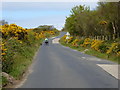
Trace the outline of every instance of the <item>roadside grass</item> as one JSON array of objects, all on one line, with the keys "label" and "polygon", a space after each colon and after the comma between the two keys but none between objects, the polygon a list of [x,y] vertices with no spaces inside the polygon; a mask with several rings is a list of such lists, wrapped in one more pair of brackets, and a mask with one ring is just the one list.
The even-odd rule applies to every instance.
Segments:
[{"label": "roadside grass", "polygon": [[89,49],[84,53],[90,55],[103,59],[109,60],[117,63],[120,64],[120,59],[119,61],[120,57],[120,56],[116,56],[112,54],[108,56],[108,54],[99,52],[92,49],[88,47],[84,48],[86,47],[80,47],[82,46],[77,47],[71,46],[68,42],[68,44],[65,43],[60,40],[60,43],[63,45],[71,48],[79,51],[82,52],[86,49]]},{"label": "roadside grass", "polygon": [[108,54],[99,52],[94,50],[90,48],[89,49],[89,50],[84,53],[95,56],[99,58],[100,58],[112,61],[117,63],[120,64],[120,60],[119,62],[120,57],[118,56],[112,55],[112,54],[108,56]]},{"label": "roadside grass", "polygon": [[27,47],[23,50],[25,50],[25,52],[21,54],[22,53],[16,53],[14,57],[14,63],[12,67],[12,70],[9,74],[16,78],[17,79],[21,79],[21,77],[23,74],[24,72],[25,74],[25,71],[32,62],[33,57],[35,53],[36,52],[38,47],[33,47],[35,46],[31,47]]},{"label": "roadside grass", "polygon": [[4,86],[7,85],[8,81],[5,77],[1,76],[3,77],[0,77],[1,78],[3,79],[1,79],[2,81],[0,85]]},{"label": "roadside grass", "polygon": [[[20,80],[23,76],[23,75],[26,71],[28,69],[29,65],[31,65],[33,60],[33,56],[34,56],[36,51],[37,51],[40,46],[41,42],[42,44],[43,39],[35,41],[34,41],[33,40],[33,44],[29,45],[25,44],[16,43],[16,41],[14,42],[15,41],[10,41],[7,46],[9,50],[10,53],[11,51],[11,54],[8,58],[7,56],[7,59],[11,57],[10,56],[12,56],[12,59],[9,59],[12,61],[8,61],[4,64],[8,64],[8,68],[4,70],[7,71],[8,74],[12,76],[17,80]],[[2,86],[4,86],[8,85],[9,82],[7,81],[6,77],[2,76]],[[15,46],[13,45],[14,43],[15,45]]]}]

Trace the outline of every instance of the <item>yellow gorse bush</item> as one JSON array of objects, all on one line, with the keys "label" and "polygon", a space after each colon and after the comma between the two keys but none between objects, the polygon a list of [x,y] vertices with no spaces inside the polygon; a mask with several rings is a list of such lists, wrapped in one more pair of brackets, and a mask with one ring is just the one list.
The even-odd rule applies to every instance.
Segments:
[{"label": "yellow gorse bush", "polygon": [[84,41],[84,43],[79,46],[81,46],[85,47],[90,44],[91,44],[91,39],[90,38],[86,38]]},{"label": "yellow gorse bush", "polygon": [[100,21],[99,24],[103,25],[107,24],[107,21]]},{"label": "yellow gorse bush", "polygon": [[118,50],[117,55],[120,56],[120,51],[119,52]]},{"label": "yellow gorse bush", "polygon": [[[15,24],[9,24],[11,25],[6,24],[0,27],[2,27],[2,28],[0,32],[2,33],[2,38],[5,39],[8,37],[15,37],[16,39],[23,40],[23,39],[27,39],[27,29],[21,28],[23,27],[18,26]],[[18,38],[16,38],[16,37],[17,37]]]},{"label": "yellow gorse bush", "polygon": [[53,31],[49,31],[50,34],[54,35],[56,33]]},{"label": "yellow gorse bush", "polygon": [[[28,32],[29,32],[34,29],[25,29],[21,27],[16,25],[17,24],[9,24],[11,25],[6,24],[2,26],[0,26],[0,31],[2,34],[2,38],[6,39],[8,37],[13,37],[15,39],[21,40],[29,38],[26,36],[28,36]],[[35,33],[35,35],[36,39],[43,38],[45,38],[45,34],[46,34],[54,35],[56,33],[54,31],[50,30],[48,31],[42,31],[39,33]]]},{"label": "yellow gorse bush", "polygon": [[[32,34],[36,37],[35,38],[39,40],[39,39],[47,37],[45,36],[46,34],[53,35],[55,34],[55,32],[51,30],[52,31],[48,30],[50,31],[42,31],[39,33],[33,32],[32,30],[34,29],[26,29],[16,25],[17,24],[9,24],[11,25],[6,24],[5,25],[1,25],[0,28],[0,33],[2,33],[2,39],[5,41],[12,39],[14,39],[21,44],[25,43],[23,42],[25,41],[29,41],[30,43],[30,38],[29,40],[30,36],[27,35],[30,33],[34,33]],[[1,42],[3,43],[0,43],[0,50],[2,51],[1,55],[3,56],[7,54],[6,53],[7,49],[5,47],[5,43]]]},{"label": "yellow gorse bush", "polygon": [[35,35],[36,39],[45,38],[46,36],[46,34],[53,35],[56,33],[53,31],[42,31],[39,33],[35,33]]},{"label": "yellow gorse bush", "polygon": [[[72,38],[76,38],[71,36],[71,37],[68,38],[70,39],[66,39],[67,36],[65,34],[60,40],[64,42],[64,43],[68,42],[66,43],[71,43],[69,44],[75,47],[79,47],[79,45],[83,47],[90,47],[90,48],[102,53],[113,54],[116,56],[120,56],[120,43],[112,43],[111,47],[109,47],[109,42],[102,40],[94,40],[89,38],[83,39],[76,39],[78,38],[74,39]],[[105,24],[108,22],[104,21],[100,23]]]},{"label": "yellow gorse bush", "polygon": [[77,44],[80,40],[79,39],[75,39],[71,44],[72,44],[72,46],[78,47],[78,44]]},{"label": "yellow gorse bush", "polygon": [[65,42],[66,42],[66,39],[67,35],[65,35],[60,39]]},{"label": "yellow gorse bush", "polygon": [[93,40],[91,44],[91,48],[97,51],[101,51],[99,49],[99,46],[105,41],[99,40]]},{"label": "yellow gorse bush", "polygon": [[[109,47],[108,51],[105,53],[110,54],[114,52],[114,53],[117,53],[119,55],[120,54],[120,48],[117,46],[120,45],[119,43],[112,43],[111,47]],[[116,49],[119,49],[119,50],[116,51]],[[118,52],[117,51],[118,51]]]},{"label": "yellow gorse bush", "polygon": [[0,46],[1,54],[1,59],[2,57],[2,56],[6,55],[7,48],[5,48],[5,44],[7,43],[0,42]]}]

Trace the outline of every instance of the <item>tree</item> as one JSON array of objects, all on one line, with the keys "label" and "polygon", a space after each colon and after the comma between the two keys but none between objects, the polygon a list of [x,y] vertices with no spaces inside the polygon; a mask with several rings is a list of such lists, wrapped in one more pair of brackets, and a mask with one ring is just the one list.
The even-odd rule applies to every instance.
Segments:
[{"label": "tree", "polygon": [[69,17],[66,18],[65,29],[66,30],[71,33],[71,35],[75,36],[84,37],[94,37],[98,36],[102,38],[100,39],[106,39],[103,37],[110,36],[111,36],[111,38],[115,39],[119,37],[120,37],[120,24],[119,26],[120,20],[119,16],[120,14],[120,1],[119,3],[117,2],[99,2],[97,7],[96,10],[94,10],[90,11],[90,8],[85,6],[86,5],[81,6],[83,5],[76,6],[71,9],[71,13]]}]

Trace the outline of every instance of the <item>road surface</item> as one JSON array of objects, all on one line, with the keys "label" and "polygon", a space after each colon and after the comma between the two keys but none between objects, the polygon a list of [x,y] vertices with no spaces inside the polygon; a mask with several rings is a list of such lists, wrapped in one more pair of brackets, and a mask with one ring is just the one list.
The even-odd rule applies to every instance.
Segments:
[{"label": "road surface", "polygon": [[[71,49],[63,46],[59,44],[52,43],[52,39],[49,41],[51,42],[49,46],[42,45],[36,57],[36,59],[33,65],[32,71],[27,78],[27,79],[23,84],[21,87],[22,88],[118,88],[118,80],[114,77],[105,71],[100,67],[96,64],[115,64],[115,63],[97,58],[93,56],[87,55],[77,51]],[[58,37],[57,38],[61,37],[64,33],[60,33],[62,34]]]}]

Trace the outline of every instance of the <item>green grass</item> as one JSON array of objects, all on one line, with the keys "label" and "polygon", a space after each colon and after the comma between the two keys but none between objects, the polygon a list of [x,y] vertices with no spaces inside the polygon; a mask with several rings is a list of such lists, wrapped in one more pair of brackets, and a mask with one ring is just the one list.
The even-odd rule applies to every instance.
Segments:
[{"label": "green grass", "polygon": [[6,78],[2,76],[1,79],[2,77],[2,84],[3,86],[7,85],[8,82]]},{"label": "green grass", "polygon": [[108,55],[106,53],[102,53],[89,48],[89,51],[86,51],[86,54],[92,55],[97,57],[100,58],[108,60],[119,63],[120,65],[120,62],[117,62],[120,60],[118,60],[120,57],[114,55],[110,55],[108,58]]},{"label": "green grass", "polygon": [[65,46],[69,47],[73,49],[75,49],[82,52],[83,51],[86,49],[87,49],[89,50],[84,53],[86,54],[98,57],[99,58],[109,60],[117,63],[120,64],[120,59],[119,61],[120,57],[119,55],[119,57],[114,55],[109,55],[109,58],[108,55],[106,53],[102,53],[94,50],[88,47],[86,48],[80,46],[78,47],[74,47],[69,44],[63,43],[65,42],[60,41],[61,44]]},{"label": "green grass", "polygon": [[24,52],[20,53],[16,53],[14,57],[14,63],[12,67],[13,67],[13,69],[10,73],[10,75],[11,75],[17,79],[20,79],[22,75],[31,63],[32,63],[33,57],[34,56],[36,51],[38,50],[39,46],[39,45],[42,41],[43,40],[39,41],[40,42],[35,45],[31,47],[32,46],[24,47]]},{"label": "green grass", "polygon": [[23,44],[18,43],[14,40],[15,41],[11,40],[8,44],[7,47],[9,51],[7,52],[9,52],[7,56],[6,54],[6,62],[3,63],[3,66],[8,68],[4,68],[3,71],[6,72],[12,76],[17,79],[20,79],[22,75],[28,67],[32,62],[33,57],[35,54],[35,53],[40,46],[40,43],[42,43],[42,40],[33,40],[31,45],[25,44],[27,43],[21,43]]}]

